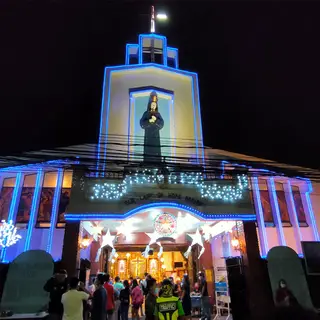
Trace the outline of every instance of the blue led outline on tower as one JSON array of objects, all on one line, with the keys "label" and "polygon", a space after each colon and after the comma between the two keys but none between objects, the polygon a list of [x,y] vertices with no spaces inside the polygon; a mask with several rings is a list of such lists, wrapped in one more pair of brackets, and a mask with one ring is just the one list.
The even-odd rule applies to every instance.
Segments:
[{"label": "blue led outline on tower", "polygon": [[[139,69],[152,67],[175,73],[179,75],[183,75],[187,76],[191,78],[191,83],[193,84],[193,77],[197,75],[197,73],[192,72],[173,68],[153,63],[147,63],[145,64],[124,65],[118,66],[106,67],[105,70],[103,97],[101,114],[100,125],[99,145],[98,152],[98,163],[97,167],[99,167],[100,161],[101,156],[100,155],[103,121],[104,117],[102,116],[106,110],[105,136],[104,137],[105,141],[107,141],[108,133],[110,104],[111,88],[112,72],[120,72],[134,69],[139,68]],[[104,105],[105,95],[106,79],[108,79],[108,99],[106,109]],[[196,89],[192,84],[192,94],[194,97],[194,90],[197,90],[199,96],[199,90],[198,85]],[[106,160],[107,150],[107,144],[105,145],[103,156]],[[105,160],[102,168],[103,172],[102,176],[104,176],[105,168]],[[195,120],[194,122],[195,132],[197,132],[196,128],[197,124]],[[195,138],[197,146],[198,144],[198,134]],[[203,136],[200,136],[201,140],[203,146]],[[195,100],[193,103],[193,109],[195,109]],[[200,109],[200,103],[196,106]],[[199,163],[199,159],[197,157],[197,163]],[[201,123],[201,118],[199,120]],[[197,113],[200,114],[200,111]]]},{"label": "blue led outline on tower", "polygon": [[29,220],[27,228],[27,233],[24,247],[24,251],[28,251],[30,247],[32,234],[35,223],[35,222],[39,200],[40,192],[41,194],[42,185],[43,169],[38,169],[35,186],[33,200],[32,198],[32,202]]},{"label": "blue led outline on tower", "polygon": [[198,74],[195,74],[196,81],[193,87],[196,86],[197,90],[197,103],[199,107],[198,108],[198,117],[200,126],[200,130],[201,142],[200,142],[202,149],[202,155],[203,165],[205,165],[204,147],[203,139],[203,135],[202,120],[200,106],[200,94],[199,87]]},{"label": "blue led outline on tower", "polygon": [[[22,173],[20,172],[18,172],[16,176],[16,178],[15,185],[11,202],[8,217],[8,221],[13,220],[17,207],[17,198],[20,190],[20,186],[22,177]],[[6,252],[7,248],[2,248],[1,255],[0,254],[1,261],[3,261],[5,260]]]},{"label": "blue led outline on tower", "polygon": [[132,103],[133,99],[132,95],[130,92],[129,103],[129,110],[128,119],[129,117],[128,122],[128,158],[127,156],[128,160],[129,161],[131,157],[130,142],[130,138],[131,122],[131,108],[133,101]]},{"label": "blue led outline on tower", "polygon": [[[175,68],[178,69],[179,69],[178,53],[178,49],[173,47],[169,47],[168,45],[167,50],[167,52],[171,51],[175,52],[175,55],[173,59],[174,59],[175,63]],[[167,58],[168,60],[168,57]]]},{"label": "blue led outline on tower", "polygon": [[55,230],[58,213],[59,204],[63,180],[63,169],[58,169],[57,175],[57,179],[55,191],[53,201],[52,211],[50,225],[48,236],[47,246],[46,251],[51,254],[52,247],[54,230]]},{"label": "blue led outline on tower", "polygon": [[[96,177],[99,177],[100,157],[101,143],[101,134],[103,130],[103,123],[105,104],[105,95],[106,87],[105,89],[106,84],[107,74],[107,68],[105,68],[104,73],[103,86],[102,93],[102,97],[100,121],[100,132],[98,141],[97,156],[98,159],[96,168],[97,172],[96,173]],[[105,140],[108,133],[106,130],[106,133]],[[108,93],[110,96],[110,91]],[[105,148],[106,150],[106,146],[105,144]],[[109,118],[105,119],[108,120],[108,119]]]},{"label": "blue led outline on tower", "polygon": [[[194,133],[195,137],[198,137],[198,133],[196,121],[196,111],[194,107],[195,105],[195,96],[193,88],[192,90],[192,100],[193,108],[194,126]],[[198,139],[196,139],[196,152],[197,164],[199,164],[199,156],[198,143]],[[194,88],[194,80],[192,76],[191,81],[191,87]],[[201,123],[201,118],[199,120]]]},{"label": "blue led outline on tower", "polygon": [[130,64],[130,58],[132,55],[130,53],[130,48],[133,47],[131,48],[135,48],[137,49],[137,53],[136,55],[138,58],[139,52],[139,45],[137,44],[126,44],[126,49],[125,64],[128,65]]},{"label": "blue led outline on tower", "polygon": [[[154,90],[154,88],[150,89],[146,89],[132,92],[130,92],[129,100],[130,102],[129,109],[128,129],[128,150],[130,150],[130,134],[131,122],[130,124],[131,116],[131,106],[132,102],[131,99],[135,101],[136,98],[132,95],[139,93],[146,93],[150,94],[153,91],[156,91],[158,95],[158,93],[163,94],[169,96],[172,102],[172,111],[174,115],[174,102],[173,104],[174,98],[174,94],[172,94],[165,92],[161,91],[161,89],[160,88],[155,90]],[[173,139],[174,143],[176,140],[176,133],[174,129]],[[176,145],[175,143],[174,148],[171,147],[172,150],[173,148],[175,155],[176,149]],[[127,158],[130,159],[130,157]],[[170,104],[169,107],[170,109]]]},{"label": "blue led outline on tower", "polygon": [[162,49],[163,55],[162,53],[163,59],[163,65],[166,66],[167,66],[167,38],[164,36],[159,35],[155,34],[140,34],[139,37],[139,60],[139,64],[143,64],[143,40],[144,38],[148,38],[150,39],[152,38],[157,39],[162,41]]}]

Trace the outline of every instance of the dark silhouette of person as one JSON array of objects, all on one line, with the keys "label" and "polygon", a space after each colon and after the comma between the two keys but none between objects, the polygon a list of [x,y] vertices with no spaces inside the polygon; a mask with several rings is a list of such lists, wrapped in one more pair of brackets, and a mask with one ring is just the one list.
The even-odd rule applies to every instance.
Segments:
[{"label": "dark silhouette of person", "polygon": [[282,307],[287,307],[291,306],[292,307],[297,306],[299,305],[297,300],[295,296],[293,294],[290,289],[288,289],[286,281],[283,279],[282,278],[279,282],[279,286],[276,292],[276,298],[275,296],[276,304],[277,306]]},{"label": "dark silhouette of person", "polygon": [[161,151],[160,134],[160,130],[163,128],[164,124],[163,118],[158,110],[158,97],[155,91],[151,92],[148,104],[147,109],[140,120],[140,126],[145,130],[144,139],[144,162],[161,162]]}]

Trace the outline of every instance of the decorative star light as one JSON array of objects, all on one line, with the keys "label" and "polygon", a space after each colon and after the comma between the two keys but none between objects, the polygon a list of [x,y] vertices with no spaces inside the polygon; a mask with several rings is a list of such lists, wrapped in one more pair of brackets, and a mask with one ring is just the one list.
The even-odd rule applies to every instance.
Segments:
[{"label": "decorative star light", "polygon": [[158,258],[160,259],[163,253],[163,248],[160,242],[158,244],[160,248],[158,254]]},{"label": "decorative star light", "polygon": [[212,227],[210,225],[206,224],[204,224],[201,228],[203,232],[203,234],[205,241],[209,241],[211,237],[211,233]]},{"label": "decorative star light", "polygon": [[205,250],[203,242],[202,237],[199,231],[199,229],[198,227],[195,234],[187,234],[192,238],[192,242],[191,244],[188,248],[184,255],[187,259],[188,257],[191,252],[192,247],[197,244],[201,246],[202,248],[198,257],[198,260],[201,257]]},{"label": "decorative star light", "polygon": [[159,255],[161,251],[161,253],[160,257],[162,255],[163,249],[160,242],[159,242],[156,240],[160,237],[158,233],[154,232],[152,233],[146,233],[146,234],[150,239],[149,243],[146,247],[144,253],[143,251],[143,255],[146,259],[147,258],[149,254],[150,246],[155,243],[160,247],[160,250],[158,254]]},{"label": "decorative star light", "polygon": [[110,231],[108,228],[106,235],[102,236],[102,241],[101,248],[105,247],[106,246],[110,246],[108,247],[114,248],[113,243],[115,236],[111,236]]},{"label": "decorative star light", "polygon": [[121,222],[120,226],[115,228],[117,229],[117,235],[123,234],[123,235],[125,234],[127,230],[126,231],[126,226],[125,222]]},{"label": "decorative star light", "polygon": [[119,227],[115,228],[117,229],[117,236],[119,236],[121,234],[128,240],[130,241],[132,238],[132,224],[130,222],[126,221],[122,221]]},{"label": "decorative star light", "polygon": [[115,256],[116,258],[116,253],[117,255],[116,250],[115,248],[112,248],[112,250],[109,256],[109,257],[108,261],[111,262],[112,261]]},{"label": "decorative star light", "polygon": [[98,250],[96,255],[95,262],[99,262],[100,257],[101,253],[101,249],[102,251],[101,246]]},{"label": "decorative star light", "polygon": [[101,236],[101,235],[103,228],[102,226],[94,226],[93,224],[92,230],[92,234],[95,241],[98,241],[98,237]]},{"label": "decorative star light", "polygon": [[13,245],[22,238],[21,236],[17,234],[17,228],[13,225],[13,221],[11,219],[8,223],[4,220],[1,221],[0,230],[0,247],[7,248],[5,247],[9,247]]},{"label": "decorative star light", "polygon": [[152,233],[146,233],[149,238],[150,238],[149,245],[149,246],[155,243],[157,243],[157,239],[161,238],[160,237],[158,233],[154,232]]}]

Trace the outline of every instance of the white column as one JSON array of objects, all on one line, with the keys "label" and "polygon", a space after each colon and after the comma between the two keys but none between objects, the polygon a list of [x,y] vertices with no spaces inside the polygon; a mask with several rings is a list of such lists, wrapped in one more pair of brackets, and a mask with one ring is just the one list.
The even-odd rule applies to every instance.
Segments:
[{"label": "white column", "polygon": [[269,177],[271,178],[267,179],[267,183],[269,191],[270,199],[273,215],[274,220],[277,231],[279,243],[282,246],[286,246],[286,243],[283,230],[280,212],[275,188],[274,177]]},{"label": "white column", "polygon": [[252,188],[254,201],[255,210],[257,219],[258,229],[261,251],[262,256],[266,256],[269,250],[268,241],[266,231],[265,223],[264,219],[263,210],[261,202],[259,186],[258,180],[257,176],[252,178],[252,184],[251,182]]},{"label": "white column", "polygon": [[44,176],[43,169],[38,169],[37,172],[35,185],[34,192],[32,200],[30,215],[29,220],[27,227],[27,233],[25,242],[24,251],[28,251],[30,249],[31,241],[32,236],[35,225],[35,223],[37,216],[39,204],[41,196],[41,192],[43,183],[43,178]]},{"label": "white column", "polygon": [[310,197],[310,194],[313,190],[312,185],[310,181],[306,181],[307,185],[307,190],[309,191],[304,192],[300,192],[301,197],[306,217],[307,222],[312,231],[314,241],[320,241],[319,233],[318,230],[317,225],[314,214]]},{"label": "white column", "polygon": [[57,180],[54,194],[53,201],[51,216],[50,227],[48,237],[47,247],[46,251],[51,254],[52,254],[52,245],[53,241],[54,231],[55,230],[58,216],[59,205],[63,180],[63,169],[59,168],[57,174]]},{"label": "white column", "polygon": [[1,192],[3,185],[4,180],[4,176],[2,175],[0,175],[0,192]]},{"label": "white column", "polygon": [[288,208],[290,219],[294,233],[294,235],[296,243],[297,251],[298,254],[302,254],[302,249],[301,244],[302,238],[299,225],[296,209],[292,192],[291,184],[289,179],[288,178],[287,182],[283,183],[283,185],[285,193],[285,197]]}]

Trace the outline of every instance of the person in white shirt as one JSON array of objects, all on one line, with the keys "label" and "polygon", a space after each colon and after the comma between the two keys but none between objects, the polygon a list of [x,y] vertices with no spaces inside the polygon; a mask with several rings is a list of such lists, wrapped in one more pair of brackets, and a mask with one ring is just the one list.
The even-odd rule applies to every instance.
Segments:
[{"label": "person in white shirt", "polygon": [[79,278],[74,277],[70,279],[70,290],[62,295],[62,297],[61,301],[63,305],[64,311],[63,316],[63,320],[83,320],[83,301],[87,301],[89,297],[89,293],[85,292],[86,290],[83,285],[81,289],[84,291],[78,291],[79,282]]}]

